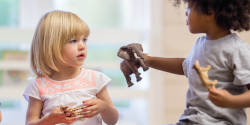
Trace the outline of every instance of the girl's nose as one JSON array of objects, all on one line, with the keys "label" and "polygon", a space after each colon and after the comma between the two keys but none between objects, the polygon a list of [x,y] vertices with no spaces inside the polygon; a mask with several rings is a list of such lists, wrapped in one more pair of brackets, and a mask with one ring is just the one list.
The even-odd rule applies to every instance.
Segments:
[{"label": "girl's nose", "polygon": [[185,15],[188,16],[188,8],[185,12]]},{"label": "girl's nose", "polygon": [[78,45],[78,50],[84,50],[86,47],[84,43],[82,42],[81,41]]}]

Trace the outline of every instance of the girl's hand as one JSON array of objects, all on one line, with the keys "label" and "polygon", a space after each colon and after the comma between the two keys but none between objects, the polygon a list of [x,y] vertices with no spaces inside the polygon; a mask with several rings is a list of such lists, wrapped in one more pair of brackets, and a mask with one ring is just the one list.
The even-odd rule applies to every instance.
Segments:
[{"label": "girl's hand", "polygon": [[214,87],[213,87],[209,89],[209,93],[208,96],[212,103],[216,105],[217,106],[225,108],[234,108],[234,96],[229,93],[229,92],[225,90],[221,90],[217,89]]},{"label": "girl's hand", "polygon": [[87,107],[83,109],[83,111],[87,112],[82,114],[87,118],[89,118],[93,117],[98,114],[102,112],[106,109],[108,105],[107,102],[103,101],[100,99],[92,99],[84,101],[83,100],[84,106],[88,106]]},{"label": "girl's hand", "polygon": [[47,118],[49,123],[57,124],[62,123],[68,124],[72,124],[77,118],[74,117],[74,118],[65,117],[71,115],[68,113],[64,114],[60,109],[61,108],[55,108],[48,116]]}]

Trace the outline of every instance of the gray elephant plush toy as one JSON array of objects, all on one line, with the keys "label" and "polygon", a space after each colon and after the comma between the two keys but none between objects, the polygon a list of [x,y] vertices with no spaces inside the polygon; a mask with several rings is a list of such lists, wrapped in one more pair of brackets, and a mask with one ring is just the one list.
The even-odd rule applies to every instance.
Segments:
[{"label": "gray elephant plush toy", "polygon": [[120,63],[120,68],[124,75],[126,79],[129,88],[130,87],[133,85],[134,85],[131,81],[131,80],[130,76],[133,72],[135,75],[138,83],[142,78],[140,76],[141,73],[139,73],[136,66],[138,66],[142,67],[144,72],[148,70],[149,68],[145,66],[145,64],[143,62],[145,59],[142,54],[143,50],[142,45],[138,43],[134,43],[123,46],[118,50],[117,56],[123,59]]}]

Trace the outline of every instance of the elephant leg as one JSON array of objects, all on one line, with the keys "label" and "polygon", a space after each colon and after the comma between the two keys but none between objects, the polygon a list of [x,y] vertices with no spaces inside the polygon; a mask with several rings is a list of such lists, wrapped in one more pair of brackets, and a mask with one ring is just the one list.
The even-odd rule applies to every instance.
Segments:
[{"label": "elephant leg", "polygon": [[138,59],[139,64],[140,64],[143,69],[144,72],[148,70],[149,68],[148,66],[147,68],[141,59]]},{"label": "elephant leg", "polygon": [[141,72],[140,74],[135,66],[133,61],[131,60],[127,60],[125,61],[127,65],[128,65],[135,75],[137,79],[137,83],[138,82],[142,79],[140,76]]},{"label": "elephant leg", "polygon": [[133,61],[129,60],[125,60],[125,62],[128,66],[133,72],[136,76],[140,76],[140,74],[135,66]]},{"label": "elephant leg", "polygon": [[134,84],[131,82],[130,74],[132,74],[132,69],[131,71],[130,66],[129,68],[126,62],[125,64],[125,60],[122,60],[120,64],[120,68],[125,78],[129,88],[131,86]]},{"label": "elephant leg", "polygon": [[125,76],[128,87],[130,87],[134,85],[131,81],[131,77],[129,75],[125,75],[124,73],[124,77]]}]

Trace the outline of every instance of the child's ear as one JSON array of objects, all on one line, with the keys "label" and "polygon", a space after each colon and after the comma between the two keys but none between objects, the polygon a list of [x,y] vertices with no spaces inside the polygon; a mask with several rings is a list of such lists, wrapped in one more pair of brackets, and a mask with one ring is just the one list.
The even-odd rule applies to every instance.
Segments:
[{"label": "child's ear", "polygon": [[215,15],[215,14],[214,10],[213,12],[210,13],[212,14],[206,15],[206,20],[210,20],[214,19]]}]

